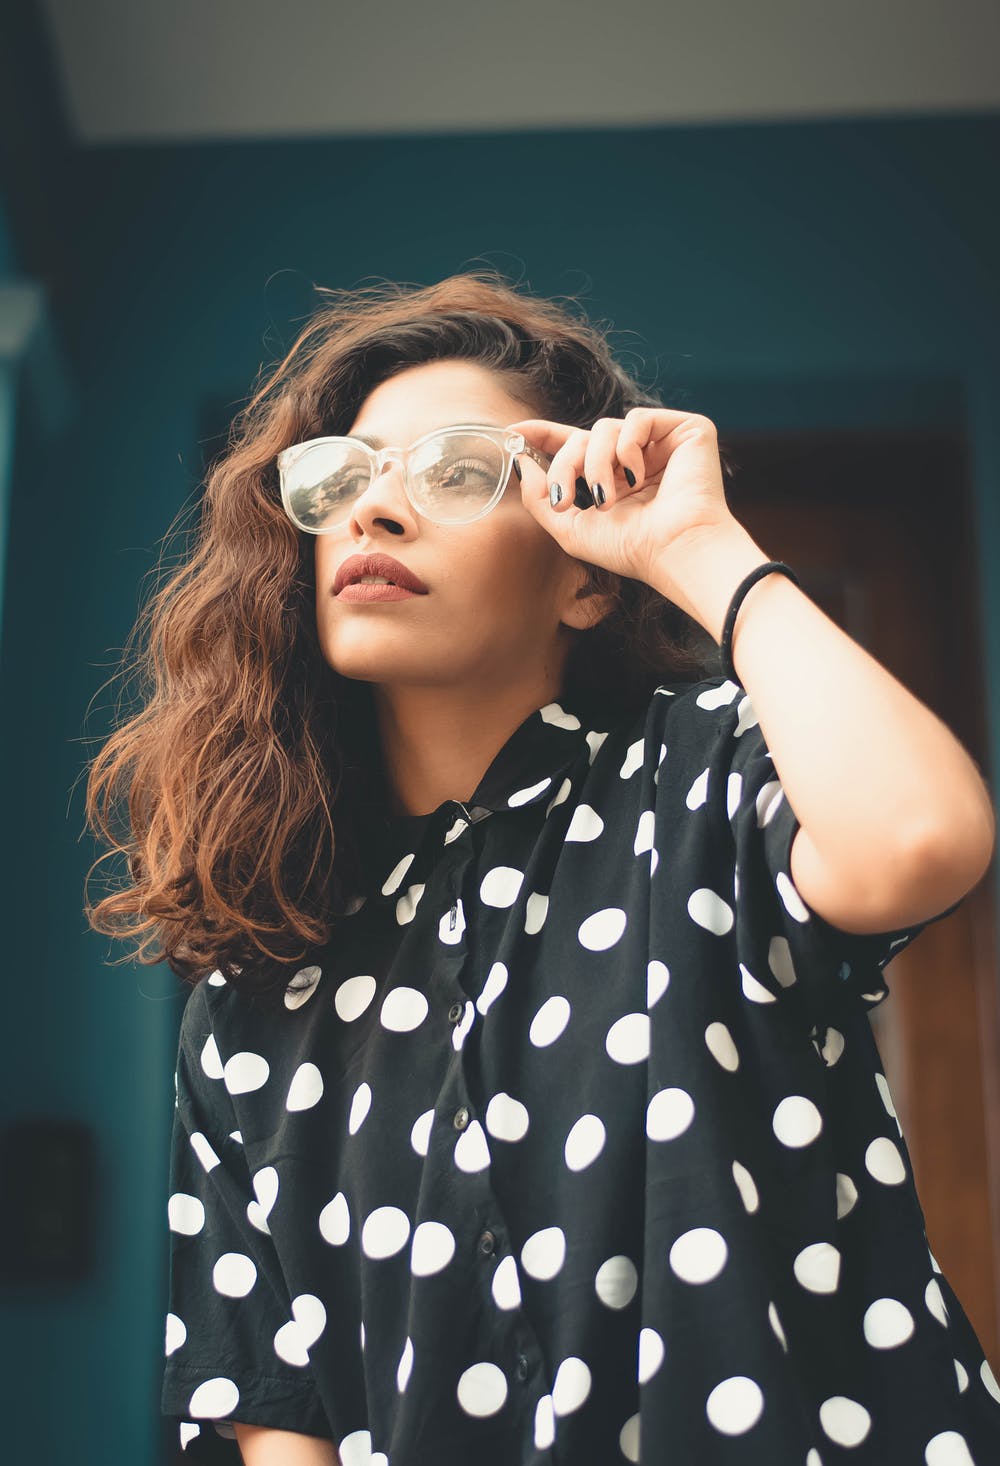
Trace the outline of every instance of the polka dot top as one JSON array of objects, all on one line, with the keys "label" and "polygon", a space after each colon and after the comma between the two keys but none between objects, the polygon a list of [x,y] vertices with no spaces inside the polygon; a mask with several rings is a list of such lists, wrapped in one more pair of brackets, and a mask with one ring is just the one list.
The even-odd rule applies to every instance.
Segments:
[{"label": "polka dot top", "polygon": [[660,1466],[970,1466],[1000,1462],[1000,1390],[967,1316],[931,1252],[908,1155],[867,1013],[888,995],[885,967],[927,924],[871,936],[838,931],[807,906],[790,878],[789,851],[799,823],[785,795],[748,695],[720,674],[696,683],[664,683],[630,716],[578,695],[541,705],[514,731],[468,801],[373,822],[363,836],[367,891],[268,1014],[214,972],[189,992],[179,1032],[168,1210],[170,1262],[162,1411],[176,1418],[186,1459],[240,1459],[234,1420],[329,1438],[344,1466]]}]

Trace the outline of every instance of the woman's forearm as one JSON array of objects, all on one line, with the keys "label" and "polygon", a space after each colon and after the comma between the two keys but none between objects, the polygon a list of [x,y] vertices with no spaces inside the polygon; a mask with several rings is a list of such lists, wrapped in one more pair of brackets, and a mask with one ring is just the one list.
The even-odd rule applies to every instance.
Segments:
[{"label": "woman's forearm", "polygon": [[[861,875],[866,864],[876,880],[884,874],[887,861],[902,851],[931,849],[963,865],[971,888],[987,869],[994,845],[995,819],[990,792],[973,760],[941,720],[836,624],[787,576],[777,573],[762,577],[747,593],[737,614],[732,644],[733,666],[751,701],[779,778],[802,826],[828,866]],[[684,587],[685,609],[719,642],[731,597],[747,573],[771,558],[735,519],[721,529],[690,537],[681,550],[671,546],[671,597],[676,600],[678,582]]]}]

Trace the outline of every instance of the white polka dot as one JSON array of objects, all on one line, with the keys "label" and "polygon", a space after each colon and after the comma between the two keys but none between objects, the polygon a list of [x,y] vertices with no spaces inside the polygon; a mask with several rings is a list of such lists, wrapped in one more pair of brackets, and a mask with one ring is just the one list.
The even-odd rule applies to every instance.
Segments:
[{"label": "white polka dot", "polygon": [[750,1001],[760,1004],[772,1003],[776,1001],[776,995],[771,992],[753,976],[741,961],[739,965],[742,975],[742,989],[745,997]]},{"label": "white polka dot", "polygon": [[484,1116],[487,1130],[493,1137],[512,1143],[522,1140],[529,1127],[529,1114],[525,1105],[505,1092],[500,1092],[492,1097],[487,1106]]},{"label": "white polka dot", "polygon": [[810,1448],[806,1458],[806,1466],[824,1466],[818,1451],[814,1448]]},{"label": "white polka dot", "polygon": [[396,1254],[406,1243],[410,1234],[410,1220],[399,1207],[387,1205],[375,1209],[367,1216],[362,1228],[361,1241],[362,1249],[367,1256],[373,1258],[384,1258]]},{"label": "white polka dot", "polygon": [[687,904],[687,911],[693,921],[703,928],[716,935],[723,935],[731,930],[734,922],[734,914],[732,909],[720,895],[711,889],[702,887],[695,890],[690,897]]},{"label": "white polka dot", "polygon": [[168,1198],[168,1229],[182,1235],[194,1235],[202,1230],[205,1220],[205,1209],[203,1203],[196,1197],[187,1193],[175,1192]]},{"label": "white polka dot", "polygon": [[489,1147],[482,1126],[474,1119],[461,1134],[455,1145],[454,1156],[455,1163],[460,1170],[468,1174],[479,1172],[489,1166],[491,1158]]},{"label": "white polka dot", "polygon": [[749,1171],[738,1161],[732,1162],[732,1172],[745,1208],[748,1213],[755,1213],[759,1206],[759,1194],[755,1183]]},{"label": "white polka dot", "polygon": [[858,1194],[855,1184],[849,1175],[838,1172],[836,1177],[837,1199],[837,1215],[838,1221],[850,1212],[856,1203]]},{"label": "white polka dot", "polygon": [[508,1253],[498,1264],[493,1274],[491,1289],[495,1301],[500,1309],[509,1310],[520,1306],[522,1299],[515,1257]]},{"label": "white polka dot", "polygon": [[652,959],[647,966],[647,1009],[651,1009],[659,1000],[668,987],[670,979],[670,971],[662,961]]},{"label": "white polka dot", "polygon": [[822,1117],[816,1105],[805,1096],[791,1095],[782,1100],[775,1109],[772,1122],[775,1135],[784,1144],[791,1147],[801,1147],[814,1141],[822,1129]]},{"label": "white polka dot", "polygon": [[685,800],[687,808],[692,811],[702,807],[706,803],[708,795],[708,788],[709,770],[707,766],[695,779],[688,790]]},{"label": "white polka dot", "polygon": [[688,1282],[702,1284],[715,1278],[722,1270],[728,1258],[728,1248],[724,1238],[717,1230],[707,1227],[698,1227],[689,1230],[677,1238],[670,1249],[669,1257],[670,1265],[677,1276]]},{"label": "white polka dot", "polygon": [[646,1129],[649,1139],[657,1141],[667,1141],[675,1138],[687,1129],[694,1117],[694,1104],[690,1095],[683,1089],[672,1087],[658,1091],[649,1101],[646,1114]]},{"label": "white polka dot", "polygon": [[187,1329],[180,1317],[172,1312],[167,1312],[165,1320],[165,1355],[169,1357],[173,1353],[185,1343],[187,1336]]},{"label": "white polka dot", "polygon": [[583,1360],[573,1355],[561,1361],[556,1372],[552,1392],[553,1409],[557,1416],[565,1416],[577,1410],[584,1404],[590,1393],[592,1380],[591,1371]]},{"label": "white polka dot", "polygon": [[200,1130],[193,1130],[191,1137],[191,1147],[205,1171],[212,1171],[221,1163],[210,1144]]},{"label": "white polka dot", "polygon": [[607,1259],[598,1270],[595,1279],[595,1290],[598,1297],[605,1306],[618,1310],[627,1306],[635,1295],[638,1285],[638,1273],[635,1265],[630,1258],[621,1253]]},{"label": "white polka dot", "polygon": [[957,1358],[953,1360],[955,1367],[956,1377],[960,1394],[968,1388],[969,1380],[968,1372]]},{"label": "white polka dot", "polygon": [[213,1286],[221,1294],[231,1297],[245,1297],[253,1287],[257,1277],[257,1268],[251,1258],[242,1253],[226,1252],[220,1256],[213,1268],[212,1275]]},{"label": "white polka dot", "polygon": [[618,1442],[621,1451],[626,1460],[635,1463],[640,1461],[640,1416],[638,1412],[627,1419],[619,1433]]},{"label": "white polka dot", "polygon": [[552,780],[550,775],[533,785],[515,792],[509,795],[507,801],[508,807],[517,808],[533,802],[551,786]]},{"label": "white polka dot", "polygon": [[309,1349],[321,1335],[325,1328],[327,1316],[325,1306],[319,1298],[311,1294],[301,1294],[292,1300],[291,1307],[293,1319],[278,1329],[274,1339],[274,1349],[278,1356],[287,1363],[302,1368],[309,1363]]},{"label": "white polka dot", "polygon": [[647,1013],[629,1013],[617,1020],[608,1031],[605,1042],[605,1048],[610,1058],[619,1064],[634,1064],[646,1060],[649,1053],[649,1018]]},{"label": "white polka dot", "polygon": [[657,1330],[650,1327],[643,1327],[640,1332],[638,1354],[638,1384],[645,1384],[659,1369],[665,1356],[665,1347],[663,1339]]},{"label": "white polka dot", "polygon": [[546,1450],[552,1446],[555,1436],[555,1420],[551,1394],[546,1394],[540,1398],[536,1405],[534,1421],[534,1443],[537,1449]]},{"label": "white polka dot", "polygon": [[456,1392],[459,1404],[467,1415],[479,1418],[491,1416],[501,1409],[506,1400],[508,1391],[506,1378],[502,1370],[492,1362],[481,1361],[464,1370],[459,1379]]},{"label": "white polka dot", "polygon": [[980,1376],[983,1383],[989,1394],[1000,1404],[1000,1387],[988,1362],[984,1359],[980,1367]]},{"label": "white polka dot", "polygon": [[[655,810],[645,810],[640,813],[636,826],[632,849],[635,856],[651,852],[655,855],[654,847],[655,831]],[[651,876],[653,868],[651,855]]]},{"label": "white polka dot", "polygon": [[200,1053],[199,1059],[202,1070],[210,1080],[222,1080],[224,1073],[224,1067],[219,1054],[214,1035],[209,1035]]},{"label": "white polka dot", "polygon": [[340,1190],[335,1197],[322,1208],[319,1218],[319,1230],[323,1240],[332,1245],[344,1245],[350,1236],[350,1215],[346,1196]]},{"label": "white polka dot", "polygon": [[838,1394],[824,1401],[819,1410],[821,1426],[830,1440],[839,1445],[855,1446],[865,1439],[871,1427],[871,1417],[863,1405],[848,1397]]},{"label": "white polka dot", "polygon": [[583,947],[595,951],[605,951],[618,942],[625,930],[627,923],[627,913],[619,907],[611,907],[595,912],[580,925],[578,931],[578,939]]},{"label": "white polka dot", "polygon": [[247,1218],[256,1229],[266,1234],[271,1235],[267,1220],[277,1200],[279,1189],[279,1180],[277,1170],[272,1166],[267,1166],[253,1174],[252,1181],[255,1197],[246,1207]]},{"label": "white polka dot", "polygon": [[303,1111],[316,1105],[323,1095],[324,1087],[321,1072],[315,1063],[305,1062],[298,1066],[290,1084],[285,1102],[287,1110],[291,1112]]},{"label": "white polka dot", "polygon": [[269,1065],[263,1056],[253,1052],[245,1051],[235,1054],[225,1063],[223,1074],[224,1084],[230,1094],[235,1095],[256,1091],[266,1083],[270,1072]]},{"label": "white polka dot", "polygon": [[739,1066],[739,1055],[729,1030],[723,1022],[712,1022],[705,1031],[705,1042],[710,1052],[722,1068],[733,1073]]},{"label": "white polka dot", "polygon": [[537,1011],[529,1028],[529,1040],[537,1047],[545,1047],[554,1042],[563,1032],[569,1020],[571,1010],[568,1000],[562,996],[553,996],[546,1000]]},{"label": "white polka dot", "polygon": [[579,803],[574,810],[569,825],[563,838],[565,842],[590,842],[599,838],[605,827],[603,819],[591,805],[584,803]]},{"label": "white polka dot", "polygon": [[759,1419],[763,1409],[763,1396],[759,1386],[749,1377],[738,1375],[724,1380],[711,1391],[706,1402],[706,1413],[712,1425],[719,1431],[728,1435],[741,1434],[750,1429]]},{"label": "white polka dot", "polygon": [[755,795],[755,808],[758,826],[762,828],[770,823],[784,798],[784,791],[779,779],[775,778],[762,785]]},{"label": "white polka dot", "polygon": [[837,1247],[828,1242],[817,1242],[802,1249],[794,1259],[793,1268],[796,1278],[803,1287],[814,1293],[833,1293],[838,1286],[841,1261],[841,1255]]},{"label": "white polka dot", "polygon": [[793,883],[789,875],[781,871],[776,878],[775,884],[782,901],[792,918],[799,922],[804,924],[810,920],[810,914]]},{"label": "white polka dot", "polygon": [[427,1110],[420,1115],[411,1127],[410,1136],[410,1145],[416,1153],[425,1157],[428,1152],[429,1140],[434,1118],[434,1108]]},{"label": "white polka dot", "polygon": [[895,1298],[883,1297],[872,1303],[866,1310],[863,1320],[864,1335],[869,1344],[876,1348],[884,1349],[897,1347],[911,1337],[916,1327],[911,1312]]},{"label": "white polka dot", "polygon": [[286,988],[284,995],[284,1007],[293,1011],[304,1005],[313,995],[316,990],[322,971],[319,965],[311,965],[302,968],[297,971]]},{"label": "white polka dot", "polygon": [[768,1316],[772,1329],[787,1354],[788,1346],[785,1334],[775,1305],[772,1300],[768,1306]]},{"label": "white polka dot", "polygon": [[476,1007],[481,1015],[485,1015],[494,1002],[506,988],[508,979],[508,972],[504,963],[498,961],[493,963],[488,974],[481,993],[476,1002]]},{"label": "white polka dot", "polygon": [[865,1154],[865,1163],[867,1169],[873,1178],[885,1184],[899,1184],[906,1179],[906,1169],[899,1151],[894,1142],[886,1137],[878,1137],[868,1145]]},{"label": "white polka dot", "polygon": [[949,1320],[947,1309],[940,1286],[936,1278],[932,1278],[928,1283],[925,1292],[925,1300],[927,1308],[935,1318],[944,1326],[948,1326]]},{"label": "white polka dot", "polygon": [[496,866],[486,873],[480,885],[480,899],[483,904],[495,908],[509,908],[515,903],[524,879],[524,873],[512,867],[506,866]]},{"label": "white polka dot", "polygon": [[390,1031],[401,1032],[408,1032],[418,1027],[426,1018],[429,1008],[426,995],[417,989],[402,985],[394,988],[386,995],[381,1008],[380,1019],[383,1026]]},{"label": "white polka dot", "polygon": [[412,1372],[414,1353],[412,1340],[408,1335],[397,1367],[396,1376],[397,1391],[401,1394],[405,1392]]},{"label": "white polka dot", "polygon": [[398,888],[402,879],[415,859],[415,851],[405,855],[392,870],[381,888],[381,895],[392,895]]},{"label": "white polka dot", "polygon": [[239,1390],[232,1380],[222,1375],[205,1381],[195,1389],[188,1403],[186,1414],[199,1419],[215,1419],[231,1413],[238,1403],[240,1398]]},{"label": "white polka dot", "polygon": [[376,1458],[371,1451],[371,1437],[369,1429],[360,1429],[352,1432],[339,1441],[338,1450],[342,1466],[375,1466]]},{"label": "white polka dot", "polygon": [[971,1454],[964,1436],[955,1431],[947,1430],[936,1435],[928,1442],[924,1453],[926,1466],[976,1466]]},{"label": "white polka dot", "polygon": [[838,1061],[842,1054],[845,1046],[845,1040],[843,1034],[836,1028],[828,1025],[822,1047],[818,1049],[827,1067],[831,1067]]},{"label": "white polka dot", "polygon": [[395,910],[395,918],[398,925],[405,925],[412,922],[425,889],[424,884],[417,884],[409,887],[397,900]]},{"label": "white polka dot", "polygon": [[875,1077],[875,1082],[885,1109],[890,1116],[894,1118],[898,1118],[891,1095],[888,1083],[885,1075],[880,1072],[876,1072]]},{"label": "white polka dot", "polygon": [[527,1240],[521,1249],[521,1265],[530,1276],[538,1280],[549,1280],[559,1272],[564,1262],[566,1246],[564,1233],[560,1227],[554,1226],[535,1231]]},{"label": "white polka dot", "polygon": [[346,980],[339,985],[334,995],[334,1006],[339,1017],[346,1022],[352,1022],[367,1010],[376,991],[376,982],[374,977],[369,975],[358,975]]},{"label": "white polka dot", "polygon": [[413,1234],[411,1249],[411,1271],[416,1276],[429,1276],[442,1270],[450,1261],[455,1251],[455,1239],[449,1227],[438,1221],[426,1221],[419,1224]]},{"label": "white polka dot", "polygon": [[600,1155],[605,1145],[606,1131],[603,1123],[597,1115],[587,1114],[575,1122],[567,1137],[564,1148],[565,1163],[570,1170],[577,1172],[586,1168]]},{"label": "white polka dot", "polygon": [[546,920],[549,904],[549,897],[542,893],[534,892],[529,895],[525,904],[525,916],[524,929],[526,935],[536,935],[544,926]]},{"label": "white polka dot", "polygon": [[372,1091],[367,1082],[362,1082],[357,1088],[353,1095],[349,1115],[348,1129],[351,1135],[356,1134],[370,1110],[372,1098]]},{"label": "white polka dot", "polygon": [[797,978],[792,960],[790,947],[787,937],[777,935],[770,940],[768,951],[768,964],[773,975],[784,989],[796,984]]}]

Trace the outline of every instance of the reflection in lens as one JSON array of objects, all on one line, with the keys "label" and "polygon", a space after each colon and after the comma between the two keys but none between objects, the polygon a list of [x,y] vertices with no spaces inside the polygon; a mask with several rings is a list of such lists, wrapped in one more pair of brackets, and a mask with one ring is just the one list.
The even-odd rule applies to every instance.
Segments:
[{"label": "reflection in lens", "polygon": [[413,490],[420,512],[438,523],[459,522],[472,518],[485,507],[498,487],[503,465],[503,452],[492,440],[482,435],[446,432],[428,440],[410,459],[410,470]]},{"label": "reflection in lens", "polygon": [[[485,435],[445,431],[429,439],[410,457],[409,470],[413,494],[420,513],[438,523],[461,522],[474,518],[489,502],[498,487],[503,466],[502,448]],[[303,527],[319,532],[338,527],[349,519],[351,506],[370,483],[370,460],[355,443],[321,443],[303,453],[286,475],[286,489],[292,513]]]}]

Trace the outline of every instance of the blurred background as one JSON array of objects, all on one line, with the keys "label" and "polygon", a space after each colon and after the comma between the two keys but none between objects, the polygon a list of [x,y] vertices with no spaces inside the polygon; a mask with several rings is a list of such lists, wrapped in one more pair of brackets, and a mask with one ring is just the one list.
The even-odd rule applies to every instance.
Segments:
[{"label": "blurred background", "polygon": [[[98,851],[84,831],[84,769],[115,715],[110,678],[174,515],[197,507],[202,478],[260,366],[283,353],[314,304],[312,283],[344,288],[382,277],[423,284],[486,263],[538,294],[573,294],[671,405],[711,415],[738,468],[729,505],[771,557],[789,561],[814,600],[949,724],[995,791],[1000,742],[1000,9],[993,0],[756,0],[642,0],[350,6],[314,0],[4,0],[0,10],[0,660],[6,969],[0,1097],[4,1450],[8,1462],[165,1464],[176,1459],[175,1427],[158,1414],[166,1280],[166,1182],[177,1026],[187,991],[166,967],[107,966],[120,952],[83,918],[84,875]],[[888,969],[892,996],[871,1018],[914,1166],[931,1244],[1000,1375],[1000,1038],[995,865],[958,913],[931,928]]]}]

